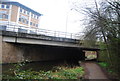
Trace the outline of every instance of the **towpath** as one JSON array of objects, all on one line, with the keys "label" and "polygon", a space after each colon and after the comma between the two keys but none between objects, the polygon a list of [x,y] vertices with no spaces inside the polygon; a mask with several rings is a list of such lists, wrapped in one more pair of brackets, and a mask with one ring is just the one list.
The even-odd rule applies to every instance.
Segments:
[{"label": "towpath", "polygon": [[[85,79],[106,79],[104,80],[108,79],[108,78],[103,71],[99,66],[99,65],[95,63],[97,62],[91,62],[87,61],[89,62],[82,62],[82,66],[84,67],[86,75],[85,73]],[[109,81],[111,80],[106,80]]]}]

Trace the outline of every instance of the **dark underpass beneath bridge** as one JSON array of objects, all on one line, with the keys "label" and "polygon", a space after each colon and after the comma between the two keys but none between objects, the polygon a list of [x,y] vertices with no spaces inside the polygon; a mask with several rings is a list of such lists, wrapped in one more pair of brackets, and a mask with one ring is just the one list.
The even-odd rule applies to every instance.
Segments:
[{"label": "dark underpass beneath bridge", "polygon": [[70,60],[74,62],[74,61],[83,60],[84,58],[84,53],[82,52],[83,51],[77,48],[67,47],[49,46],[45,45],[47,46],[43,45],[26,45],[22,46],[24,50],[23,56],[24,58],[25,59],[33,61],[46,61],[53,60],[64,59],[69,60],[70,63]]},{"label": "dark underpass beneath bridge", "polygon": [[[2,46],[4,46],[3,49],[7,46],[8,49],[5,52],[4,50],[4,54],[6,54],[7,54],[6,56],[8,58],[3,58],[4,62],[5,62],[2,67],[3,67],[3,75],[8,69],[9,68],[14,68],[13,63],[15,63],[25,61],[27,60],[28,61],[24,67],[24,69],[32,68],[33,69],[38,71],[41,70],[49,70],[53,68],[55,66],[68,66],[72,67],[77,66],[79,65],[79,61],[85,59],[85,55],[83,51],[82,53],[82,50],[78,48],[68,47],[56,46],[42,45],[38,45],[22,44],[8,43],[4,43],[6,44]],[[8,50],[9,52],[9,53],[8,55],[7,53]],[[9,50],[10,48],[10,52]]]},{"label": "dark underpass beneath bridge", "polygon": [[[3,51],[3,52],[5,55],[4,54],[3,61],[3,63],[14,63],[27,60],[30,61],[42,61],[57,60],[67,60],[65,61],[69,60],[69,62],[79,61],[80,60],[84,60],[85,55],[83,51],[79,48],[71,47],[53,46],[45,45],[36,45],[24,44],[20,44],[16,43],[18,44],[12,43],[5,43],[3,48],[4,49],[6,46],[7,48],[8,49],[4,51],[4,50]],[[4,57],[8,57],[6,58],[4,58]]]}]

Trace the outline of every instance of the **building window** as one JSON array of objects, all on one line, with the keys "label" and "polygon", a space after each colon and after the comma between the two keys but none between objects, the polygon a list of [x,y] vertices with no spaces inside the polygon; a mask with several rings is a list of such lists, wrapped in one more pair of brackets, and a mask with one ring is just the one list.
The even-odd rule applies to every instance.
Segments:
[{"label": "building window", "polygon": [[24,23],[27,24],[27,20],[25,19],[24,18]]},{"label": "building window", "polygon": [[35,16],[33,13],[31,17],[34,18]]},{"label": "building window", "polygon": [[35,23],[33,23],[33,26],[35,26]]},{"label": "building window", "polygon": [[22,22],[22,18],[19,18],[19,21]]},{"label": "building window", "polygon": [[6,5],[6,9],[9,9],[11,7],[8,5]]},{"label": "building window", "polygon": [[22,19],[22,22],[25,23],[25,21],[26,20]]},{"label": "building window", "polygon": [[1,7],[2,8],[4,8],[6,6],[2,4]]},{"label": "building window", "polygon": [[25,15],[26,13],[26,11],[24,10]]},{"label": "building window", "polygon": [[6,14],[0,14],[0,19],[8,19],[8,15]]},{"label": "building window", "polygon": [[30,22],[30,25],[32,25],[32,22]]},{"label": "building window", "polygon": [[0,19],[8,19],[8,16],[7,11],[0,11]]},{"label": "building window", "polygon": [[19,21],[21,21],[21,18],[19,18]]},{"label": "building window", "polygon": [[2,14],[0,14],[0,19],[2,19]]},{"label": "building window", "polygon": [[28,24],[28,20],[23,18],[19,18],[19,21],[25,24]]},{"label": "building window", "polygon": [[4,14],[3,17],[4,15],[5,19],[8,19],[8,15]]},{"label": "building window", "polygon": [[37,20],[39,18],[37,15]]},{"label": "building window", "polygon": [[38,27],[38,24],[36,24],[36,27]]},{"label": "building window", "polygon": [[27,10],[27,15],[29,15],[29,12]]},{"label": "building window", "polygon": [[22,9],[20,9],[20,12],[22,12]]},{"label": "building window", "polygon": [[28,21],[26,21],[26,24],[28,24]]},{"label": "building window", "polygon": [[34,15],[34,18],[36,18],[36,15]]}]

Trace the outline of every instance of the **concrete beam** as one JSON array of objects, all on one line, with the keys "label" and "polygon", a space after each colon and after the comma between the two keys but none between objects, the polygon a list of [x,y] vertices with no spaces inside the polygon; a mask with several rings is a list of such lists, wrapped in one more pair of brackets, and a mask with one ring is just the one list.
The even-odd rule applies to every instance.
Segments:
[{"label": "concrete beam", "polygon": [[81,45],[67,42],[64,42],[60,41],[62,42],[58,41],[48,40],[43,40],[37,39],[27,38],[15,37],[3,36],[3,42],[9,42],[16,43],[29,44],[43,45],[56,46],[69,47],[76,48],[88,51],[96,51],[101,49],[97,48],[93,48],[80,46]]},{"label": "concrete beam", "polygon": [[7,42],[11,42],[15,43],[16,42],[15,39],[17,38],[13,37],[9,37],[3,36],[3,41]]},{"label": "concrete beam", "polygon": [[44,40],[32,39],[25,38],[11,37],[3,36],[3,41],[6,42],[19,43],[27,44],[31,44],[44,45],[58,46],[71,47],[80,47],[76,44],[63,42],[51,41]]}]

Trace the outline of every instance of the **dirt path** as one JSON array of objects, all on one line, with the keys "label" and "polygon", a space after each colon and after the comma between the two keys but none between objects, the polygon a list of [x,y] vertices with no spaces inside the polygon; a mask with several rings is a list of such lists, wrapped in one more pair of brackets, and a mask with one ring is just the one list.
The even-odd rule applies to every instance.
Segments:
[{"label": "dirt path", "polygon": [[85,79],[108,79],[106,75],[105,74],[98,65],[94,62],[83,62],[82,65],[85,69],[86,75],[85,74]]}]

